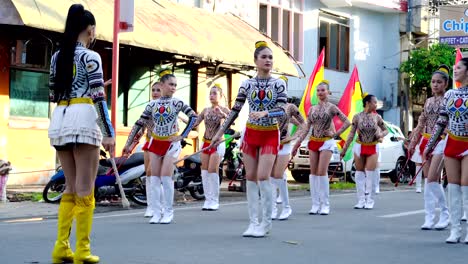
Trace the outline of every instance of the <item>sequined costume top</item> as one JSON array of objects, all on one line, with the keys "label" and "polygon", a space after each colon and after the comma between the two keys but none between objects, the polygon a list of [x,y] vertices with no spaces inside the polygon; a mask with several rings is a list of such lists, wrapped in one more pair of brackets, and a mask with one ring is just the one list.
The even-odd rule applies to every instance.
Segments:
[{"label": "sequined costume top", "polygon": [[179,112],[183,112],[189,119],[186,127],[182,133],[181,136],[185,138],[194,126],[197,119],[197,114],[192,110],[190,106],[186,104],[182,101],[176,98],[164,96],[149,102],[139,119],[137,120],[130,133],[126,146],[130,146],[138,132],[146,125],[151,118],[154,122],[154,126],[152,133],[154,136],[163,138],[176,135],[179,130],[178,125],[178,116]]},{"label": "sequined costume top", "polygon": [[246,123],[258,126],[271,126],[278,125],[278,121],[277,118],[283,116],[285,113],[283,107],[287,102],[287,94],[286,83],[281,79],[271,77],[266,79],[258,78],[253,78],[243,81],[241,85],[233,107],[232,108],[230,113],[223,124],[221,128],[224,131],[231,125],[238,116],[246,100],[247,100],[249,107],[249,113],[253,112],[268,111],[268,116],[256,120],[249,117]]},{"label": "sequined costume top", "polygon": [[229,109],[225,107],[219,106],[218,107],[221,112],[219,113],[214,109],[216,108],[210,107],[204,108],[200,114],[199,115],[196,123],[195,126],[198,126],[204,119],[205,125],[205,132],[203,138],[206,140],[211,140],[219,130],[222,124],[222,122],[229,114]]},{"label": "sequined costume top", "polygon": [[[339,135],[345,131],[351,124],[348,119],[337,106],[331,103],[327,102],[320,103],[311,107],[308,114],[306,126],[302,133],[300,137],[300,143],[304,140],[308,133],[312,129],[311,136],[317,138],[331,137],[335,135]],[[336,115],[343,123],[342,127],[335,133],[335,128],[333,123],[333,119]]]},{"label": "sequined costume top", "polygon": [[418,144],[423,133],[431,134],[435,128],[437,120],[443,104],[443,96],[439,96],[437,97],[431,97],[427,99],[422,112],[418,120],[418,123],[412,134],[411,144],[409,146],[410,149],[414,149],[417,144]]},{"label": "sequined costume top", "polygon": [[294,125],[298,126],[298,130],[296,134],[296,135],[300,135],[301,131],[304,129],[304,125],[305,121],[296,105],[289,103],[287,103],[284,107],[285,113],[286,114],[278,118],[279,123],[280,135],[280,141],[287,140],[288,142],[293,139],[291,138],[288,139],[288,134],[289,130],[288,127],[290,123],[294,124]]},{"label": "sequined costume top", "polygon": [[454,89],[450,90],[445,93],[444,98],[437,122],[434,130],[427,146],[429,153],[431,153],[435,146],[440,136],[441,136],[445,129],[447,129],[449,133],[459,137],[468,137],[468,87],[466,86],[458,89]]},{"label": "sequined costume top", "polygon": [[49,98],[51,102],[58,102],[61,100],[67,100],[75,98],[91,98],[93,102],[98,115],[98,124],[104,137],[113,137],[115,134],[108,113],[104,89],[103,73],[101,59],[99,54],[84,47],[81,43],[77,43],[74,57],[72,86],[69,95],[63,94],[56,94],[54,90],[56,77],[56,69],[57,57],[60,51],[54,53],[51,60],[49,80]]},{"label": "sequined costume top", "polygon": [[343,146],[343,151],[347,150],[348,147],[353,140],[357,131],[358,134],[358,140],[362,143],[374,143],[378,140],[377,135],[379,132],[383,138],[385,136],[388,134],[388,131],[383,120],[381,116],[376,113],[372,113],[360,112],[354,116],[352,121],[351,128],[349,135],[344,147]]}]

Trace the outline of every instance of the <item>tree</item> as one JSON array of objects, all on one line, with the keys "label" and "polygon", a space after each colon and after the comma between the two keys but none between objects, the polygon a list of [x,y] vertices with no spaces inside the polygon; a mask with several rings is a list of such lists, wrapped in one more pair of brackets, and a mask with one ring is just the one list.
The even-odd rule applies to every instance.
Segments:
[{"label": "tree", "polygon": [[[455,62],[455,55],[456,49],[446,44],[436,44],[426,48],[419,48],[411,52],[409,59],[401,64],[400,71],[403,73],[407,73],[411,79],[410,84],[410,92],[412,96],[416,96],[422,93],[423,87],[430,87],[430,83],[433,71],[437,70],[439,65],[444,64],[452,68]],[[428,88],[428,96],[431,94]]]}]

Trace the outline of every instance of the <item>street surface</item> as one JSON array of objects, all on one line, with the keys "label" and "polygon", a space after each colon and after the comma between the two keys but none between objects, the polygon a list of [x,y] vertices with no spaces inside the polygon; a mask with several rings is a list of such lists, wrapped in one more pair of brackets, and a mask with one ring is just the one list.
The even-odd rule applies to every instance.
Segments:
[{"label": "street surface", "polygon": [[[143,218],[144,209],[96,214],[92,236],[92,251],[101,257],[101,263],[146,263],[183,264],[187,263],[218,264],[281,263],[345,263],[349,264],[400,263],[467,263],[468,245],[463,244],[449,245],[444,242],[448,235],[448,231],[420,231],[419,227],[423,221],[423,194],[418,194],[411,190],[381,192],[377,197],[375,210],[358,210],[352,209],[356,199],[354,193],[339,193],[331,196],[332,210],[330,216],[313,216],[306,214],[310,208],[309,196],[297,196],[292,199],[293,214],[288,221],[274,221],[273,230],[268,238],[242,238],[241,233],[247,228],[248,222],[245,200],[229,202],[221,205],[220,210],[216,212],[201,212],[199,204],[176,207],[174,223],[167,225],[149,225],[147,219]],[[5,264],[38,263],[50,263],[50,256],[56,233],[56,219],[46,219],[38,222],[0,222],[0,263]]]}]

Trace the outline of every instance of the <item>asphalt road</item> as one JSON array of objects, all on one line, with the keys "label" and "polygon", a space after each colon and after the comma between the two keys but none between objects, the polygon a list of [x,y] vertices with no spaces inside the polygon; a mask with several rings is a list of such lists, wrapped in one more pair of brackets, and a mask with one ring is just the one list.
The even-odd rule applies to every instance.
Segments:
[{"label": "asphalt road", "polygon": [[[199,263],[203,264],[296,263],[345,263],[349,264],[420,263],[468,263],[468,244],[449,245],[444,242],[448,235],[448,231],[421,231],[419,227],[423,221],[422,194],[417,194],[412,190],[406,191],[382,192],[377,196],[375,210],[358,210],[352,209],[356,199],[354,193],[345,193],[332,195],[331,200],[332,210],[330,216],[313,216],[306,214],[310,208],[309,196],[294,197],[292,201],[293,214],[288,221],[274,221],[272,233],[268,238],[244,238],[240,235],[248,226],[246,201],[229,202],[221,205],[221,209],[216,212],[201,212],[199,205],[176,207],[174,223],[167,225],[150,225],[143,216],[143,209],[103,213],[95,216],[92,238],[92,252],[101,256],[101,263],[155,263],[172,264]],[[0,222],[0,264],[40,263],[50,263],[50,255],[55,238],[56,219],[47,219],[35,222]]]}]

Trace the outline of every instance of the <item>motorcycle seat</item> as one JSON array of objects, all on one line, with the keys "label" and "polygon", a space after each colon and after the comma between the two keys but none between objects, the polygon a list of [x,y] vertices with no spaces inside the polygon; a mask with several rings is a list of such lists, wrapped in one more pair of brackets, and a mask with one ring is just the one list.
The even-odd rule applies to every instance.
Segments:
[{"label": "motorcycle seat", "polygon": [[[124,171],[137,166],[144,164],[144,153],[142,152],[138,152],[133,154],[127,159],[124,157],[116,157],[115,160],[116,165],[119,169],[119,171]],[[112,166],[110,159],[103,159],[105,160],[100,160],[99,165],[111,168]],[[121,165],[119,165],[123,162],[125,162]]]},{"label": "motorcycle seat", "polygon": [[200,153],[198,153],[192,156],[187,159],[188,160],[192,162],[201,164],[201,158]]}]

